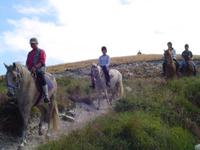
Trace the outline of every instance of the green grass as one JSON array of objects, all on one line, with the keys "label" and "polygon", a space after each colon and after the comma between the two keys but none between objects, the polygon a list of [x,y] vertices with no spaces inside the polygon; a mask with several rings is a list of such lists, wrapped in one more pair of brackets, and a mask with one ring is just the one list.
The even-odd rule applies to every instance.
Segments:
[{"label": "green grass", "polygon": [[73,107],[73,103],[68,99],[69,95],[77,95],[81,97],[83,97],[87,95],[91,94],[91,89],[89,89],[89,83],[88,79],[75,79],[71,77],[65,77],[57,79],[58,86],[57,97],[57,98],[59,109],[61,109],[65,107],[69,108]]},{"label": "green grass", "polygon": [[198,139],[197,135],[188,124],[186,120],[190,120],[199,127],[200,123],[200,111],[198,101],[200,94],[200,81],[199,76],[195,78],[184,78],[167,82],[157,79],[148,79],[126,80],[125,79],[124,84],[132,89],[132,91],[128,92],[125,97],[117,102],[113,112],[97,119],[81,130],[75,131],[68,136],[66,136],[57,141],[53,141],[39,147],[37,148],[40,150],[58,150],[62,149],[79,150],[107,150],[111,149],[116,150],[187,150],[193,150],[196,143],[198,143]]}]

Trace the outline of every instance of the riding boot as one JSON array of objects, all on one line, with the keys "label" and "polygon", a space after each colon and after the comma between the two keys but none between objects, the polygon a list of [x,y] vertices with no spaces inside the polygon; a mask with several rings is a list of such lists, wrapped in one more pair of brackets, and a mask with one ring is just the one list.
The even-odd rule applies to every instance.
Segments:
[{"label": "riding boot", "polygon": [[109,87],[110,87],[110,82],[108,81],[106,81],[106,86]]},{"label": "riding boot", "polygon": [[46,85],[42,86],[43,91],[45,98],[44,96],[44,101],[45,103],[49,103],[50,102],[48,94],[48,88],[47,83]]}]

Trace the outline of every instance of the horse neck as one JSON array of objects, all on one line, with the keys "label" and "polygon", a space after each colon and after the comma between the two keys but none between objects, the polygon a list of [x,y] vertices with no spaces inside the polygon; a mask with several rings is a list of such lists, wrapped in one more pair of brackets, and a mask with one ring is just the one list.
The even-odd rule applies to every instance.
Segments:
[{"label": "horse neck", "polygon": [[173,59],[171,54],[172,53],[168,52],[169,53],[167,57],[166,58],[168,63],[173,63]]},{"label": "horse neck", "polygon": [[33,77],[32,77],[30,72],[25,67],[21,67],[21,82],[20,86],[19,93],[23,95],[23,94],[28,93],[28,89],[26,88],[30,87],[30,84],[34,84],[35,83]]},{"label": "horse neck", "polygon": [[[96,75],[95,79],[96,77],[96,82],[97,86],[98,86],[102,87],[105,83],[105,79],[104,74],[101,68],[97,68],[99,69],[99,71],[98,75]],[[102,74],[104,75],[101,75]]]}]

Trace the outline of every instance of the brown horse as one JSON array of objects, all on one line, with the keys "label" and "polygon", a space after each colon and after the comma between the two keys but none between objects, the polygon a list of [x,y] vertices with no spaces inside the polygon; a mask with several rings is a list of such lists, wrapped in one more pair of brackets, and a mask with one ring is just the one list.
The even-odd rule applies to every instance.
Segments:
[{"label": "brown horse", "polygon": [[172,55],[172,53],[169,49],[164,51],[164,55],[166,62],[165,66],[166,72],[166,78],[168,79],[172,79],[177,77],[176,69],[176,65],[174,61]]},{"label": "brown horse", "polygon": [[23,120],[22,137],[21,145],[19,146],[23,146],[26,142],[26,138],[28,125],[28,121],[30,117],[31,108],[37,104],[37,106],[41,112],[41,116],[39,126],[39,134],[42,134],[41,129],[44,118],[47,117],[48,125],[47,136],[50,129],[50,125],[52,122],[53,126],[53,130],[57,130],[58,126],[58,119],[59,121],[57,103],[55,98],[57,90],[57,84],[55,79],[52,75],[48,74],[46,75],[51,82],[52,86],[51,90],[49,90],[50,102],[49,106],[46,107],[47,104],[42,103],[44,102],[38,103],[39,98],[44,98],[40,96],[40,91],[39,93],[34,79],[31,74],[26,67],[21,65],[17,63],[13,63],[13,65],[8,66],[4,64],[7,70],[6,75],[6,79],[8,91],[8,95],[12,95],[16,97],[19,110]]}]

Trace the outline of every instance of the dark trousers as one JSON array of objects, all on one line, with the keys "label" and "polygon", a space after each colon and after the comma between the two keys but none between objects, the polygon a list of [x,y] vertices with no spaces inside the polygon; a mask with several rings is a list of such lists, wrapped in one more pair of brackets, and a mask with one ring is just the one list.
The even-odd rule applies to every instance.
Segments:
[{"label": "dark trousers", "polygon": [[110,77],[109,72],[106,66],[101,66],[102,69],[104,73],[105,77],[107,83],[110,82]]},{"label": "dark trousers", "polygon": [[42,86],[46,85],[45,73],[43,71],[37,70],[36,73],[37,78],[39,82],[39,85]]}]

